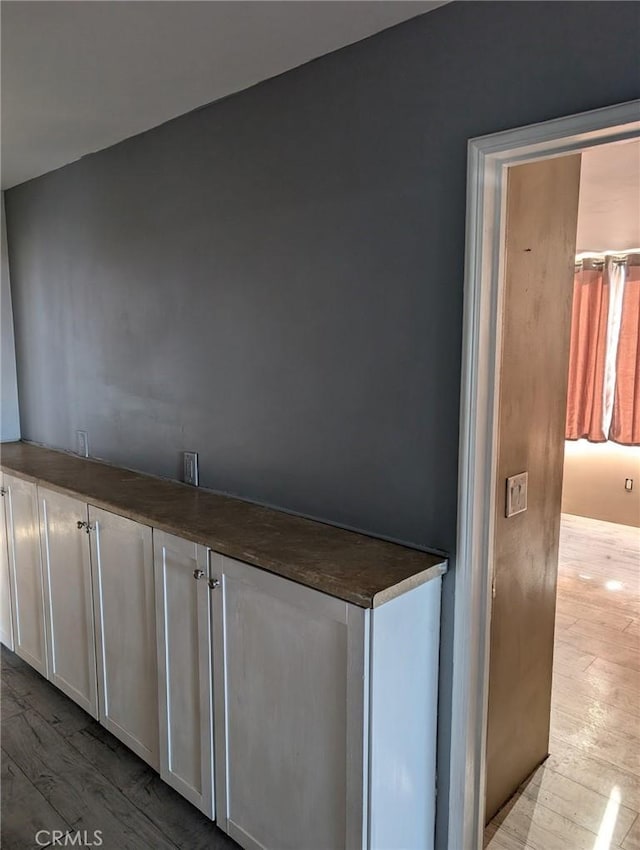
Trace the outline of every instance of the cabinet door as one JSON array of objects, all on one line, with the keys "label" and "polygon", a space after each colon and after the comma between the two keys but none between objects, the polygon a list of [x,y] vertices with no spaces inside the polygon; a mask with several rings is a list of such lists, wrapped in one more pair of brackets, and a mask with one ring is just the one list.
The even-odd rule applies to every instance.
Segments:
[{"label": "cabinet door", "polygon": [[369,612],[268,573],[212,553],[212,573],[222,584],[212,592],[214,623],[214,664],[217,821],[222,828],[245,848],[269,850],[362,850],[365,832],[363,824],[364,758],[363,740],[367,732],[364,711],[369,676],[365,659],[365,630]]},{"label": "cabinet door", "polygon": [[91,506],[89,512],[93,579],[100,722],[132,750],[157,770],[158,764],[158,709],[157,660],[152,541],[151,528]]},{"label": "cabinet door", "polygon": [[[0,641],[10,650],[14,650],[13,631],[13,624],[10,577],[8,547],[5,516],[5,498],[0,503]],[[4,476],[0,472],[0,492],[5,496]]]},{"label": "cabinet door", "polygon": [[210,607],[208,579],[207,549],[163,532],[153,530],[158,647],[160,734],[160,768],[162,778],[209,817],[213,819],[213,751]]},{"label": "cabinet door", "polygon": [[43,568],[49,680],[95,718],[97,715],[96,658],[89,537],[87,533],[87,505],[80,500],[38,487]]},{"label": "cabinet door", "polygon": [[47,658],[45,636],[43,584],[36,484],[5,474],[5,502],[12,596],[12,609],[14,620],[14,647],[17,654],[43,675],[47,676]]}]

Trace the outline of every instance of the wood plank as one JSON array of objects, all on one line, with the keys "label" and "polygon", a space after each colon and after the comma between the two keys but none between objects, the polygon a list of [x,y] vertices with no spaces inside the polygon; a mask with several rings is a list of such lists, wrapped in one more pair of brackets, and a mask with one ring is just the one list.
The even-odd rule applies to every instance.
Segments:
[{"label": "wood plank", "polygon": [[498,814],[495,819],[497,825],[505,832],[525,843],[530,844],[538,850],[594,850],[597,836],[594,832],[578,825],[574,821],[551,810],[538,801],[523,794],[513,799]]},{"label": "wood plank", "polygon": [[493,822],[485,829],[483,850],[536,850],[533,846],[503,829],[499,829]]},{"label": "wood plank", "polygon": [[584,680],[590,683],[597,681],[606,682],[613,686],[620,686],[637,694],[640,702],[640,672],[607,659],[600,658],[596,658],[589,667]]},{"label": "wood plank", "polygon": [[66,832],[71,826],[34,786],[13,759],[3,749],[2,754],[1,779],[2,790],[1,803],[2,840],[2,850],[21,850],[34,845],[36,834],[41,830],[58,830]]},{"label": "wood plank", "polygon": [[572,597],[588,604],[610,612],[615,615],[632,619],[637,615],[640,595],[626,588],[624,594],[615,594],[602,584],[563,574],[558,578],[558,592],[565,596]]},{"label": "wood plank", "polygon": [[151,768],[102,726],[95,722],[67,737],[68,743],[76,749],[86,760],[92,764],[111,782],[118,788],[123,788],[152,773]]},{"label": "wood plank", "polygon": [[551,719],[551,730],[552,734],[604,760],[625,770],[640,776],[640,751],[629,744],[629,740],[625,732],[619,733],[615,732],[610,729],[603,729],[587,719],[580,720],[558,708],[554,704]]},{"label": "wood plank", "polygon": [[640,777],[619,767],[604,759],[596,757],[592,752],[584,750],[571,744],[567,741],[556,737],[552,732],[550,740],[550,754],[546,764],[553,771],[580,783],[607,798],[615,786],[620,790],[621,803],[628,808],[640,812]]},{"label": "wood plank", "polygon": [[630,829],[622,844],[623,850],[640,850],[640,815]]},{"label": "wood plank", "polygon": [[143,811],[146,815],[176,846],[185,850],[239,850],[238,845],[220,830],[216,825],[165,783],[153,771],[149,771],[128,787],[123,788],[124,795]]},{"label": "wood plank", "polygon": [[565,617],[572,617],[576,620],[580,619],[587,620],[593,623],[600,623],[618,631],[624,631],[633,621],[632,616],[622,615],[605,607],[585,602],[579,594],[570,594],[564,590],[559,590],[556,608],[556,616],[560,614]]},{"label": "wood plank", "polygon": [[[529,782],[524,785],[523,795],[596,834],[600,829],[612,794],[618,794],[617,786],[613,787],[609,795],[602,795],[580,783],[554,771],[546,764],[537,770]],[[619,844],[626,835],[638,816],[635,810],[619,805],[616,811],[616,817],[611,836],[612,843]]]},{"label": "wood plank", "polygon": [[627,626],[624,631],[624,635],[632,635],[636,637],[640,640],[640,619],[633,619]]},{"label": "wood plank", "polygon": [[562,632],[577,621],[577,617],[560,611],[556,607],[555,630],[555,635],[557,639]]},{"label": "wood plank", "polygon": [[571,631],[572,627],[562,635],[562,643],[578,647],[581,653],[590,654],[603,660],[610,661],[621,666],[640,673],[640,653],[637,648],[629,645],[622,639],[616,643],[593,636],[589,636],[585,634],[577,635]]},{"label": "wood plank", "polygon": [[640,705],[637,692],[634,688],[628,688],[623,685],[614,685],[587,670],[588,676],[581,676],[565,675],[563,671],[558,670],[554,672],[553,689],[553,702],[571,713],[577,713],[579,717],[585,715],[584,706],[593,702],[617,708],[626,713],[625,722],[629,722],[629,731],[635,737],[640,720],[638,713]]},{"label": "wood plank", "polygon": [[583,651],[571,644],[557,638],[555,642],[553,659],[554,669],[562,671],[567,675],[574,675],[585,671],[595,661],[596,656]]},{"label": "wood plank", "polygon": [[562,635],[562,640],[579,647],[584,647],[583,638],[612,643],[617,646],[623,646],[640,656],[640,633],[636,634],[627,627],[622,631],[601,623],[593,622],[589,620],[579,619],[567,626]]},{"label": "wood plank", "polygon": [[2,743],[8,753],[42,795],[75,830],[92,830],[99,829],[103,832],[103,845],[121,850],[138,850],[142,847],[152,847],[158,850],[171,850],[176,847],[155,825],[85,759],[48,723],[35,711],[31,709],[7,721]]},{"label": "wood plank", "polygon": [[8,666],[4,668],[2,674],[3,680],[20,699],[24,703],[36,711],[62,735],[67,736],[89,725],[93,720],[89,715],[51,684],[43,677],[24,662],[20,662],[19,666]]},{"label": "wood plank", "polygon": [[25,710],[25,704],[9,686],[3,683],[1,688],[0,701],[1,706],[0,717],[3,722],[13,716],[20,713]]}]

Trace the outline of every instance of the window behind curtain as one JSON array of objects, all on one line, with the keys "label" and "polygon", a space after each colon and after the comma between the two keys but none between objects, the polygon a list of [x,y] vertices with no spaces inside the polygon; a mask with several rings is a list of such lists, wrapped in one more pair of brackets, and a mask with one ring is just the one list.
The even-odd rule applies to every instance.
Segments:
[{"label": "window behind curtain", "polygon": [[577,263],[574,284],[567,407],[566,438],[570,440],[587,439],[593,442],[603,442],[610,439],[625,445],[640,445],[640,253],[624,258],[588,258]]}]

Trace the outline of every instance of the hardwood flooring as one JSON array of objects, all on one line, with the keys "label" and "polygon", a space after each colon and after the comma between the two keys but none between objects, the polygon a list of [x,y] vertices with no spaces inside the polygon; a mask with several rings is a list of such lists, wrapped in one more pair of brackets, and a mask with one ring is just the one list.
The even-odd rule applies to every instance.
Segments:
[{"label": "hardwood flooring", "polygon": [[485,850],[640,850],[640,620],[640,529],[573,516],[563,515],[561,533],[549,758],[523,785],[485,830]]},{"label": "hardwood flooring", "polygon": [[[157,774],[80,708],[15,655],[2,647],[1,682],[1,736],[2,758],[1,843],[3,850],[28,850],[42,846],[54,846],[46,841],[54,830],[71,833],[87,832],[75,846],[87,846],[92,840],[94,830],[100,830],[103,850],[177,850],[238,850],[238,846],[195,808],[160,780]],[[55,846],[62,846],[63,838]]]}]

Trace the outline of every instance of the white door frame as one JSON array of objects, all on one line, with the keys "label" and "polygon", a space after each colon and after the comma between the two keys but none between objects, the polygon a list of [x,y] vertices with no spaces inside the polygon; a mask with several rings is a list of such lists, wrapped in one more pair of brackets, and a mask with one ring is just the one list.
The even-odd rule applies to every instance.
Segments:
[{"label": "white door frame", "polygon": [[452,709],[452,739],[450,755],[449,850],[474,850],[482,846],[485,792],[486,725],[487,721],[493,532],[497,431],[498,367],[501,350],[501,318],[503,306],[503,267],[506,185],[508,166],[582,151],[590,147],[640,136],[640,99],[600,109],[469,140],[468,149],[466,240],[459,463],[457,552],[455,572],[455,594]]}]

